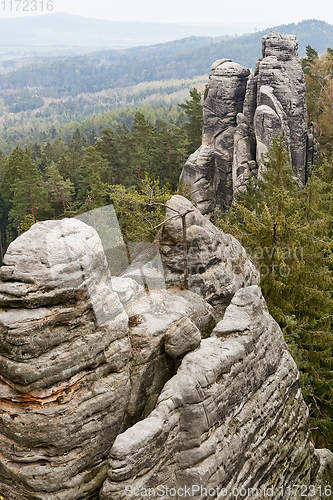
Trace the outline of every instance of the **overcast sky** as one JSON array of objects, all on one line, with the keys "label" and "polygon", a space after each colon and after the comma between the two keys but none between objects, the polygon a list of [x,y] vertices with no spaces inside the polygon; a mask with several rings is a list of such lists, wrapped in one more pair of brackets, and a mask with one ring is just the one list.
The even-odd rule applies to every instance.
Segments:
[{"label": "overcast sky", "polygon": [[[260,27],[277,25],[283,23],[297,22],[305,19],[314,18],[326,21],[333,24],[333,0],[195,0],[48,0],[54,3],[54,12],[66,12],[90,17],[114,20],[145,21],[154,21],[193,24],[223,24],[227,25],[245,23]],[[5,0],[0,2],[0,11],[1,17],[9,17],[24,14],[20,8],[16,13],[14,7],[19,5],[19,0]],[[38,0],[39,7],[43,3]]]}]

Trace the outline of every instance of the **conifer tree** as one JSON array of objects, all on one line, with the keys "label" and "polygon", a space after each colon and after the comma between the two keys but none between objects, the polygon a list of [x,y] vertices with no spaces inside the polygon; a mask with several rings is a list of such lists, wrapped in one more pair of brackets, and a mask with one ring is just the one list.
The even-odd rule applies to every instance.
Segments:
[{"label": "conifer tree", "polygon": [[133,156],[136,166],[137,178],[139,182],[144,175],[144,171],[149,172],[151,164],[151,152],[153,147],[154,139],[154,129],[152,125],[147,121],[145,117],[141,112],[137,112],[134,119],[133,126],[133,134],[132,134],[135,146],[135,151]]},{"label": "conifer tree", "polygon": [[21,151],[16,165],[17,171],[17,176],[11,188],[12,193],[11,202],[10,216],[17,228],[27,215],[30,215],[34,224],[37,219],[48,208],[46,188],[41,173],[31,158],[26,152]]},{"label": "conifer tree", "polygon": [[101,153],[102,157],[108,162],[106,180],[108,184],[121,184],[128,186],[135,182],[136,176],[135,165],[132,165],[130,158],[134,151],[134,142],[129,131],[125,128],[115,130],[108,128],[103,130],[102,135],[97,141],[96,146],[97,151]]},{"label": "conifer tree", "polygon": [[119,185],[110,186],[109,193],[111,201],[114,205],[125,242],[126,243],[137,241],[152,241],[157,234],[153,229],[156,225],[163,221],[165,214],[165,209],[162,207],[152,208],[147,205],[152,196],[155,202],[165,203],[172,195],[167,186],[161,187],[159,181],[150,177],[146,172],[142,180],[141,179],[138,187],[133,186],[127,189],[123,186]]},{"label": "conifer tree", "polygon": [[187,115],[188,121],[185,125],[185,130],[186,130],[189,142],[188,153],[192,153],[201,146],[202,138],[203,117],[202,94],[196,88],[190,89],[190,95],[191,99],[187,100],[184,104],[180,104],[179,107],[183,109],[186,115]]},{"label": "conifer tree", "polygon": [[275,139],[265,162],[266,169],[260,180],[254,178],[245,193],[240,195],[228,213],[223,216],[221,222],[222,228],[236,236],[249,251],[261,273],[261,285],[271,313],[279,323],[301,371],[303,391],[311,410],[313,436],[318,446],[329,446],[333,437],[333,427],[330,414],[332,405],[332,358],[333,338],[331,329],[333,305],[332,296],[333,281],[332,276],[332,243],[327,236],[330,220],[327,213],[327,184],[322,182],[317,175],[313,175],[307,186],[301,189],[295,181],[284,138]]},{"label": "conifer tree", "polygon": [[47,181],[48,191],[51,203],[55,206],[55,215],[65,215],[68,210],[70,206],[74,191],[74,186],[70,179],[64,179],[61,175],[55,163],[51,163],[46,169],[45,175]]},{"label": "conifer tree", "polygon": [[107,197],[106,183],[105,182],[107,170],[107,163],[100,154],[93,146],[89,146],[85,151],[78,171],[77,180],[77,200],[81,210],[85,211],[105,205]]}]

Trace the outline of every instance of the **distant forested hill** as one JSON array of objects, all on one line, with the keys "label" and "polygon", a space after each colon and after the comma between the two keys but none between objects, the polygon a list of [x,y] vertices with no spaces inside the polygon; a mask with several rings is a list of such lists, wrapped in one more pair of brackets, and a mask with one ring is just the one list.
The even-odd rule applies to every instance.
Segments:
[{"label": "distant forested hill", "polygon": [[25,17],[5,18],[0,19],[0,46],[34,46],[47,47],[60,46],[66,47],[96,48],[123,49],[131,47],[156,44],[192,36],[230,36],[254,31],[254,23],[248,22],[239,22],[228,24],[224,22],[211,24],[198,24],[200,25],[130,21],[114,21],[106,19],[97,19],[65,13],[56,12]]},{"label": "distant forested hill", "polygon": [[74,96],[83,92],[97,92],[107,88],[118,88],[137,84],[141,82],[187,78],[208,73],[211,64],[215,59],[227,57],[249,67],[253,66],[260,55],[261,37],[266,33],[272,30],[294,34],[298,37],[300,45],[300,54],[304,55],[306,45],[311,45],[319,52],[325,51],[327,47],[333,46],[333,26],[321,21],[310,20],[299,23],[279,26],[256,33],[228,39],[201,37],[193,37],[148,47],[140,47],[124,50],[118,50],[97,52],[83,56],[61,58],[49,64],[28,66],[2,76],[0,80],[0,91],[13,93],[18,92],[28,88],[37,89],[39,97],[53,97]]},{"label": "distant forested hill", "polygon": [[121,50],[107,50],[91,53],[83,56],[53,57],[50,62],[43,64],[30,64],[19,69],[0,75],[0,149],[10,150],[17,141],[24,143],[38,138],[52,127],[57,129],[67,123],[83,121],[91,116],[122,108],[141,106],[163,107],[183,101],[188,94],[189,89],[195,86],[202,90],[208,77],[210,66],[217,58],[230,58],[249,67],[253,67],[256,61],[261,55],[261,36],[272,30],[296,35],[299,41],[301,57],[305,54],[305,46],[310,45],[320,53],[333,46],[333,26],[321,21],[310,20],[299,23],[274,27],[257,33],[231,38],[192,37],[158,45]]}]

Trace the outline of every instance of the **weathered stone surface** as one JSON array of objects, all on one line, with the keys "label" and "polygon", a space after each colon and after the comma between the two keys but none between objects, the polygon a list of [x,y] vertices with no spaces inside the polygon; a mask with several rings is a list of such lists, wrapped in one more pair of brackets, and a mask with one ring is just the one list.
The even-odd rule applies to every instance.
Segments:
[{"label": "weathered stone surface", "polygon": [[62,221],[50,221],[37,224],[10,245],[1,268],[0,299],[0,490],[7,500],[33,498],[70,500],[87,495],[102,483],[105,471],[105,461],[116,435],[121,431],[130,393],[129,360],[131,356],[127,316],[116,294],[112,290],[110,276],[99,237],[93,229],[79,221],[66,219]]},{"label": "weathered stone surface", "polygon": [[90,497],[101,486],[106,474],[105,461],[117,434],[152,410],[163,386],[174,375],[176,364],[172,358],[179,358],[200,344],[201,334],[209,336],[216,323],[212,307],[202,298],[187,290],[147,290],[129,277],[111,277],[100,240],[95,230],[76,219],[38,223],[9,246],[1,271],[0,297],[0,491],[7,500],[17,500],[29,498],[71,500]]},{"label": "weathered stone surface", "polygon": [[[294,168],[295,172],[302,182],[305,181],[307,134],[307,122],[306,93],[305,80],[300,59],[297,54],[298,44],[296,37],[292,35],[282,35],[278,33],[270,33],[262,38],[262,46],[263,58],[259,65],[257,88],[259,105],[264,97],[259,93],[263,86],[269,86],[274,97],[280,108],[282,108],[284,116],[280,116],[282,130],[287,140],[289,139],[292,164]],[[266,103],[274,109],[274,105]]]},{"label": "weathered stone surface", "polygon": [[[297,368],[288,351],[279,327],[269,314],[257,283],[259,276],[240,243],[217,229],[186,198],[175,196],[167,203],[186,216],[191,291],[181,289],[184,268],[183,235],[180,217],[167,222],[160,235],[159,243],[169,289],[162,289],[154,278],[149,288],[128,277],[111,278],[100,240],[95,230],[78,220],[49,221],[37,224],[10,245],[0,273],[0,494],[7,500],[87,500],[98,497],[113,500],[128,498],[132,487],[149,488],[195,486],[228,488],[228,499],[234,498],[232,488],[258,488],[259,498],[263,498],[263,488],[273,484],[276,489],[297,483],[321,486],[330,481],[332,454],[326,450],[312,450],[307,427],[308,412],[299,389]],[[146,267],[149,273],[157,255],[148,248],[139,255],[129,274]],[[196,491],[193,497],[207,499],[205,493]],[[284,491],[284,496],[278,494],[273,498],[295,498]],[[161,497],[169,500],[173,495],[166,492]],[[168,208],[166,218],[175,213]]]},{"label": "weathered stone surface", "polygon": [[165,285],[163,267],[158,249],[155,244],[147,242],[141,242],[139,243],[131,243],[130,246],[132,261],[130,265],[122,272],[121,276],[125,278],[130,278],[134,280],[147,290],[164,289]]},{"label": "weathered stone surface", "polygon": [[251,176],[256,174],[257,166],[256,162],[251,159],[254,157],[253,152],[255,147],[255,143],[252,136],[250,128],[243,113],[239,113],[237,116],[237,125],[234,137],[233,167],[232,171],[233,177],[233,188],[234,192],[245,191],[247,183]]},{"label": "weathered stone surface", "polygon": [[333,496],[333,453],[326,449],[316,449],[315,452],[315,456],[318,460],[318,470],[315,476],[314,483],[313,483],[316,488],[317,493],[322,490],[322,497],[332,498]]},{"label": "weathered stone surface", "polygon": [[297,55],[298,44],[295,36],[278,34],[273,32],[264,36],[262,42],[262,58],[251,73],[245,68],[226,59],[220,60],[213,64],[209,80],[207,97],[204,102],[202,146],[189,159],[185,165],[180,179],[191,191],[193,201],[203,214],[211,214],[217,205],[223,209],[230,205],[237,192],[244,190],[248,179],[253,175],[261,174],[264,167],[263,156],[268,150],[274,138],[282,135],[286,137],[291,161],[297,176],[302,183],[306,181],[307,149],[307,117],[305,91],[305,81],[300,60]]},{"label": "weathered stone surface", "polygon": [[[149,414],[154,407],[158,397],[165,383],[174,375],[176,366],[171,360],[181,357],[187,352],[197,347],[200,342],[201,336],[209,336],[216,323],[215,317],[212,307],[199,296],[187,290],[172,289],[174,290],[153,290],[132,304],[128,311],[129,319],[131,344],[133,351],[133,357],[130,368],[132,390],[127,410],[128,416],[128,425]],[[189,331],[193,333],[188,338]]]},{"label": "weathered stone surface", "polygon": [[180,180],[183,184],[191,186],[193,200],[200,208],[203,213],[211,213],[217,203],[226,206],[231,202],[233,194],[232,177],[234,138],[237,114],[242,111],[247,81],[250,71],[244,67],[227,59],[222,59],[213,64],[210,75],[207,95],[204,102],[204,115],[202,147],[190,157],[183,170]]},{"label": "weathered stone surface", "polygon": [[217,180],[215,165],[214,151],[212,146],[206,146],[202,145],[197,151],[190,156],[186,163],[181,175],[180,182],[185,186],[190,186],[191,192],[191,197],[193,201],[203,214],[208,214],[214,211],[216,203]]},{"label": "weathered stone surface", "polygon": [[[227,306],[238,289],[247,286],[259,283],[259,274],[239,242],[230,235],[224,233],[218,229],[196,208],[186,199],[176,194],[167,203],[171,208],[166,210],[166,220],[175,214],[172,208],[182,213],[191,211],[186,217],[187,234],[189,282],[189,289],[203,297],[214,307],[217,316],[221,318]],[[182,286],[184,278],[184,246],[181,217],[168,221],[163,227],[159,236],[159,246],[165,270],[165,279],[169,286]]]},{"label": "weathered stone surface", "polygon": [[171,358],[175,359],[179,358],[183,356],[187,353],[193,350],[199,346],[201,341],[201,335],[200,331],[187,317],[183,317],[183,318],[174,324],[170,327],[165,338],[165,351]]},{"label": "weathered stone surface", "polygon": [[[177,373],[164,387],[154,411],[145,419],[118,436],[111,450],[108,477],[101,491],[100,499],[124,500],[131,490],[141,492],[140,488],[153,488],[155,492],[173,488],[225,488],[228,494],[223,497],[233,499],[232,488],[257,488],[259,498],[264,498],[264,488],[274,485],[276,499],[294,499],[293,484],[309,485],[312,479],[313,448],[308,438],[307,420],[308,412],[299,389],[297,368],[288,351],[279,327],[269,314],[259,288],[252,286],[238,291],[226,312],[226,318],[217,327],[211,338],[202,341],[199,349],[185,356]],[[193,498],[207,499],[209,495],[193,489]],[[166,492],[162,498],[169,499],[171,495]],[[242,317],[241,326],[237,327],[238,319]],[[218,494],[213,494],[208,498],[217,498]]]}]

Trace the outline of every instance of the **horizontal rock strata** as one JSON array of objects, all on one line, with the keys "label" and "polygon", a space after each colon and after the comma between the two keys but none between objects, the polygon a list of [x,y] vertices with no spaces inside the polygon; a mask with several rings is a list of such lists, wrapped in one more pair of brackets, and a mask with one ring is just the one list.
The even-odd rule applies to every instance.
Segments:
[{"label": "horizontal rock strata", "polygon": [[185,220],[186,224],[186,229],[188,269],[189,275],[188,285],[191,290],[201,296],[213,306],[216,314],[220,319],[237,290],[243,287],[259,283],[259,274],[244,249],[237,240],[230,235],[224,233],[218,229],[189,201],[178,195],[174,195],[168,202],[169,207],[166,212],[166,222],[161,230],[158,242],[165,271],[165,279],[168,286],[182,286],[184,279],[184,241],[181,217],[177,217],[167,221],[174,216],[176,210],[180,213],[188,213]]},{"label": "horizontal rock strata", "polygon": [[121,431],[130,393],[129,361],[131,350],[128,334],[127,316],[116,294],[112,290],[110,277],[99,238],[93,229],[77,220],[40,222],[12,243],[8,250],[1,269],[0,299],[0,490],[7,499],[72,499],[87,495],[102,483],[105,472],[105,459],[117,434]]},{"label": "horizontal rock strata", "polygon": [[[308,411],[300,392],[297,368],[288,351],[279,327],[269,314],[257,283],[259,276],[244,250],[236,240],[218,230],[186,199],[176,195],[168,203],[167,220],[175,208],[181,214],[186,213],[189,275],[189,289],[182,289],[184,274],[184,235],[180,216],[167,221],[159,236],[160,259],[150,247],[127,272],[131,276],[111,277],[99,236],[93,228],[78,220],[49,221],[37,224],[10,245],[0,272],[0,495],[7,500],[59,500],[126,499],[130,492],[141,488],[182,487],[225,488],[231,500],[233,488],[257,488],[260,499],[266,487],[283,488],[284,495],[275,498],[295,498],[285,494],[286,488],[294,483],[328,485],[333,464],[332,454],[327,450],[313,450],[308,433]],[[167,288],[160,288],[161,259],[164,265]],[[205,492],[194,488],[192,498],[208,498]],[[160,498],[175,498],[169,491]],[[145,272],[150,279],[148,288]]]},{"label": "horizontal rock strata", "polygon": [[10,245],[0,273],[0,492],[7,500],[34,499],[74,500],[96,494],[106,476],[106,459],[117,435],[153,409],[163,386],[173,375],[183,355],[199,346],[202,335],[209,336],[216,323],[212,307],[202,298],[188,290],[147,290],[131,278],[117,277],[111,278],[100,239],[94,229],[75,219],[59,221],[49,221],[37,224]]},{"label": "horizontal rock strata", "polygon": [[[100,499],[118,500],[127,498],[130,492],[149,491],[166,493],[160,497],[168,499],[173,497],[166,492],[176,488],[190,488],[194,498],[207,499],[208,495],[196,490],[198,486],[211,489],[224,488],[228,493],[225,498],[235,498],[231,491],[235,488],[257,488],[259,498],[263,498],[264,488],[274,486],[277,499],[296,498],[288,493],[287,487],[296,483],[309,485],[311,481],[313,450],[308,438],[307,419],[308,413],[299,388],[297,368],[288,351],[279,327],[269,314],[259,288],[253,286],[238,291],[227,310],[223,321],[218,324],[211,338],[202,341],[199,349],[185,356],[177,373],[165,386],[154,410],[147,419],[141,421],[117,437],[110,454],[108,478],[102,489]],[[214,494],[208,498],[218,498]]]}]

